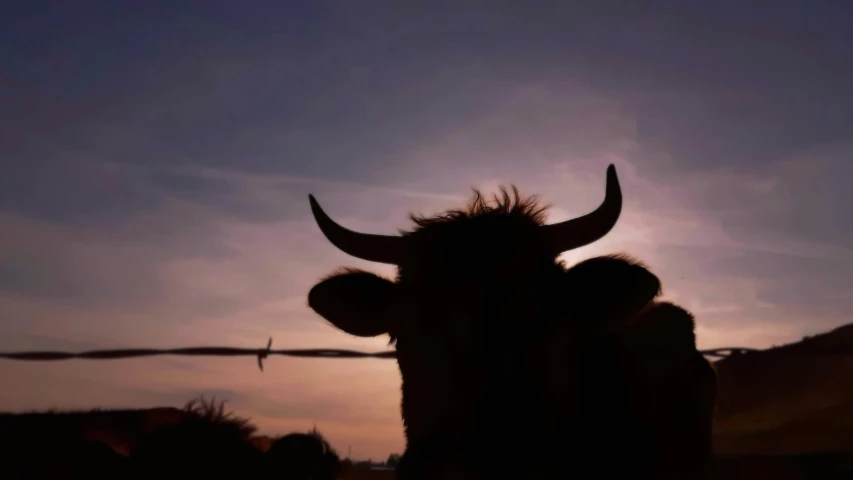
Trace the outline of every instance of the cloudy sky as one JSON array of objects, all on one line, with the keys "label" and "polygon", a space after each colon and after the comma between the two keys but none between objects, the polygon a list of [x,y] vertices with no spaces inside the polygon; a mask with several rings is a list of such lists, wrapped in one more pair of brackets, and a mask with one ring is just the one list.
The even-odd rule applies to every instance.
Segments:
[{"label": "cloudy sky", "polygon": [[[113,348],[212,345],[262,347],[271,336],[275,347],[383,350],[388,339],[354,339],[336,331],[305,306],[307,291],[318,278],[344,264],[389,274],[389,268],[348,258],[325,241],[311,217],[306,195],[313,192],[332,216],[351,228],[388,233],[407,227],[406,212],[434,213],[465,203],[473,186],[489,191],[510,182],[554,205],[549,219],[557,221],[589,212],[603,199],[605,166],[616,163],[626,204],[618,226],[601,242],[566,254],[568,261],[621,250],[643,258],[662,279],[666,296],[696,313],[700,346],[772,346],[853,321],[853,51],[851,2],[815,1],[745,2],[741,0],[622,2],[389,1],[235,2],[216,1],[70,2],[28,0],[3,4],[0,21],[0,350]],[[31,363],[0,361],[0,409],[176,406],[201,393],[218,396],[270,434],[318,426],[341,451],[376,459],[403,448],[398,375],[394,361],[272,358],[261,374],[252,359],[160,357],[134,360]]]}]

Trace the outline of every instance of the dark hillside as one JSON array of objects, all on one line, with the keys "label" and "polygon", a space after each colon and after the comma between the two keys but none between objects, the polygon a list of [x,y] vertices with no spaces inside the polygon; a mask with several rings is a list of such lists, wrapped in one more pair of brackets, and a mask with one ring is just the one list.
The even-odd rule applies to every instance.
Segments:
[{"label": "dark hillside", "polygon": [[719,454],[790,454],[824,452],[853,452],[853,355],[839,354],[844,352],[853,353],[853,323],[799,342],[763,351],[732,356],[716,363],[720,387],[715,422],[715,447]]}]

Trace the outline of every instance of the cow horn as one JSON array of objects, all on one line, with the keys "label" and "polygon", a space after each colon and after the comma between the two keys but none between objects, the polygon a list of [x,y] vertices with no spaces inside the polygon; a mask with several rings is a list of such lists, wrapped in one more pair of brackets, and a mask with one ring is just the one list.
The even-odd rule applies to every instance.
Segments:
[{"label": "cow horn", "polygon": [[327,215],[319,205],[313,195],[308,195],[313,215],[321,231],[332,244],[342,251],[354,257],[369,261],[390,264],[398,264],[402,256],[401,246],[402,238],[398,236],[392,236],[368,234],[352,231],[338,224]]},{"label": "cow horn", "polygon": [[607,170],[606,190],[605,197],[601,205],[595,210],[587,215],[555,224],[543,226],[556,254],[581,247],[596,241],[608,233],[613,227],[620,216],[622,205],[622,195],[615,167],[612,163]]}]

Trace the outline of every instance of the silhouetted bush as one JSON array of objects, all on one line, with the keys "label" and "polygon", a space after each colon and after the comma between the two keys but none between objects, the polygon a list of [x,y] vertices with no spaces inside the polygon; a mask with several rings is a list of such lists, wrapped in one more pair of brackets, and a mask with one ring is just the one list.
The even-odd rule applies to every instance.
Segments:
[{"label": "silhouetted bush", "polygon": [[184,409],[187,413],[194,415],[205,421],[220,425],[223,429],[232,428],[243,438],[247,438],[258,430],[256,427],[250,423],[250,420],[235,416],[232,412],[225,412],[225,401],[220,402],[218,407],[214,398],[209,402],[205,401],[204,396],[200,397],[189,401],[185,404]]},{"label": "silhouetted bush", "polygon": [[391,453],[385,463],[385,465],[386,465],[390,467],[396,467],[399,463],[401,458],[400,454],[395,453]]},{"label": "silhouetted bush", "polygon": [[293,480],[334,480],[340,466],[340,459],[337,453],[316,428],[307,433],[293,433],[274,440],[265,455],[267,471],[270,478],[277,478]]},{"label": "silhouetted bush", "polygon": [[225,412],[223,402],[217,406],[214,401],[208,403],[202,398],[188,402],[184,409],[191,414],[181,423],[159,427],[145,437],[137,449],[132,452],[133,467],[139,478],[257,478],[262,471],[263,454],[249,441],[249,435],[256,430],[248,421]]},{"label": "silhouetted bush", "polygon": [[[156,423],[154,428],[138,423],[134,435],[138,440],[133,443],[129,457],[121,455],[107,442],[82,438],[91,426],[86,414],[92,412],[44,412],[21,415],[8,414],[0,418],[0,429],[6,436],[0,445],[0,461],[4,466],[0,479],[54,479],[59,478],[112,479],[193,478],[216,479],[243,479],[268,478],[334,480],[341,464],[338,454],[316,428],[306,433],[295,433],[274,439],[266,456],[253,435],[257,428],[246,418],[241,418],[226,410],[224,401],[208,400],[202,396],[186,403],[178,416],[165,423]],[[98,422],[99,429],[106,426]]]}]

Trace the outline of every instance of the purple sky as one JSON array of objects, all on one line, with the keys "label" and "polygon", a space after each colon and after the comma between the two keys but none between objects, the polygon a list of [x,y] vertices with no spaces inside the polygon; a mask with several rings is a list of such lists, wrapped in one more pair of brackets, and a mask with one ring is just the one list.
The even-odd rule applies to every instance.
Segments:
[{"label": "purple sky", "polygon": [[[700,346],[771,346],[853,321],[853,29],[853,4],[837,1],[746,2],[742,1],[444,2],[313,1],[298,2],[46,2],[28,0],[3,4],[0,23],[0,350],[195,346],[204,344],[261,347],[271,335],[275,347],[383,350],[388,338],[355,339],[336,331],[306,307],[306,293],[318,278],[345,264],[390,274],[390,268],[349,258],[327,243],[311,218],[306,194],[314,193],[331,216],[350,228],[388,233],[407,227],[406,212],[434,213],[465,203],[473,186],[489,190],[510,182],[554,205],[552,222],[586,213],[603,199],[605,166],[616,163],[626,204],[617,227],[599,243],[565,254],[569,261],[622,250],[642,258],[662,279],[666,296],[696,313]],[[354,457],[379,459],[402,449],[398,375],[394,361],[272,358],[260,374],[252,359],[162,357],[108,362],[0,363],[0,409],[176,406],[199,394],[216,395],[271,434],[318,426],[343,453],[351,444]]]}]

